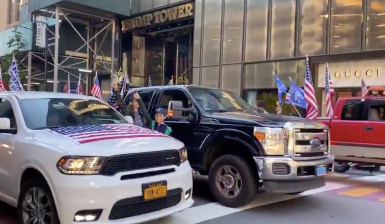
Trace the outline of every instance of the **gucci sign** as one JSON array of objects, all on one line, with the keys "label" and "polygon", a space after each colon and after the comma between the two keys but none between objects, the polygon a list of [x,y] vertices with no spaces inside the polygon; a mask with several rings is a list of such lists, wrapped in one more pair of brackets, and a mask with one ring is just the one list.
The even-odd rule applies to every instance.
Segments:
[{"label": "gucci sign", "polygon": [[369,69],[365,70],[357,70],[351,71],[353,70],[345,71],[337,71],[334,73],[334,77],[337,78],[346,77],[344,78],[356,77],[360,77],[364,76],[369,77],[378,77],[380,74],[380,69]]}]

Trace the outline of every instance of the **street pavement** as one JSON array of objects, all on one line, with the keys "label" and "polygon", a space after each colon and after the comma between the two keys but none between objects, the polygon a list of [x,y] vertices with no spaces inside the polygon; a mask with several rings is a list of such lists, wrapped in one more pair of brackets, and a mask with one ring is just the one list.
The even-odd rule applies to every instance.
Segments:
[{"label": "street pavement", "polygon": [[[248,224],[253,224],[260,222],[287,224],[323,224],[327,222],[339,224],[377,224],[382,222],[385,209],[385,172],[372,174],[367,171],[362,171],[352,170],[345,174],[331,174],[327,176],[327,182],[325,187],[305,192],[299,195],[274,194],[262,193],[258,195],[254,202],[247,206],[237,209],[224,207],[216,203],[209,191],[207,180],[205,177],[196,177],[194,180],[194,191],[193,198],[195,202],[193,207],[169,217],[147,223],[150,224],[231,224],[235,223]],[[0,203],[0,224],[16,224],[16,210]]]}]

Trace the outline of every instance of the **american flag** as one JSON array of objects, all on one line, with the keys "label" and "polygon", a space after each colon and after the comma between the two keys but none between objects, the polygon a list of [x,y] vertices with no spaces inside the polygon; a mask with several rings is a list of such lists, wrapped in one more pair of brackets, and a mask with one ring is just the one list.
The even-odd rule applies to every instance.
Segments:
[{"label": "american flag", "polygon": [[333,100],[334,90],[332,84],[332,82],[329,71],[328,64],[326,64],[325,82],[325,86],[326,102],[326,116],[332,118],[333,114]]},{"label": "american flag", "polygon": [[79,79],[77,84],[76,93],[76,94],[83,95],[84,95],[83,91],[81,78],[81,74],[79,74]]},{"label": "american flag", "polygon": [[152,86],[151,77],[152,76],[149,76],[148,85],[148,87],[151,87]]},{"label": "american flag", "polygon": [[94,82],[90,92],[91,94],[92,95],[100,99],[101,99],[101,89],[99,81],[97,74],[97,72],[94,79]]},{"label": "american flag", "polygon": [[366,87],[366,85],[363,79],[362,78],[361,84],[361,88],[362,88],[361,92],[361,96],[362,102],[366,96],[367,97],[369,93],[369,89],[367,85]]},{"label": "american flag", "polygon": [[309,59],[307,55],[306,56],[306,64],[305,81],[305,85],[304,90],[305,94],[305,98],[307,105],[306,113],[307,112],[306,118],[311,119],[315,119],[318,115],[318,109],[317,102],[313,85],[312,76],[310,69],[309,63]]},{"label": "american flag", "polygon": [[2,92],[6,91],[2,77],[1,70],[0,68],[0,92]]},{"label": "american flag", "polygon": [[63,89],[63,93],[70,93],[70,76],[71,75],[67,74],[67,81],[64,86]]},{"label": "american flag", "polygon": [[104,124],[102,125],[89,125],[75,126],[71,126],[56,128],[48,129],[52,132],[60,135],[69,139],[77,144],[82,144],[100,141],[106,140],[119,139],[135,138],[152,137],[169,137],[154,130],[152,130],[133,125],[119,124]]},{"label": "american flag", "polygon": [[[119,110],[119,109],[116,98],[114,93],[114,89],[112,88],[111,87],[111,92],[110,96],[108,100],[108,104],[112,107],[117,110]],[[119,84],[119,88],[121,91],[125,83],[125,78],[123,78],[121,82]],[[122,94],[122,98],[124,97]]]},{"label": "american flag", "polygon": [[178,76],[184,74],[189,67],[189,45],[190,39],[189,35],[183,35],[178,37],[177,36],[178,55]]}]

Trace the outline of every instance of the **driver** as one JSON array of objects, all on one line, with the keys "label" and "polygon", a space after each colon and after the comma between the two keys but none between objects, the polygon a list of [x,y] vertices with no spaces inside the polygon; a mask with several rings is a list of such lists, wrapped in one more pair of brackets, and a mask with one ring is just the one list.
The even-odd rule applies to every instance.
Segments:
[{"label": "driver", "polygon": [[47,120],[47,125],[48,127],[55,126],[59,126],[61,124],[61,120],[59,115],[60,111],[55,109],[52,109],[49,113]]}]

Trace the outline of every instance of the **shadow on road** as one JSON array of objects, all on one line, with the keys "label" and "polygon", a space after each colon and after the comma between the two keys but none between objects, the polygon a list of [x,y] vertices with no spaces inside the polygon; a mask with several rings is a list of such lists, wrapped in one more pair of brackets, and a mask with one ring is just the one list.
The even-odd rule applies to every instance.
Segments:
[{"label": "shadow on road", "polygon": [[209,202],[215,202],[213,195],[211,193],[210,186],[209,188],[208,178],[204,176],[195,176],[193,182],[193,196],[195,197],[199,197],[199,198]]}]

